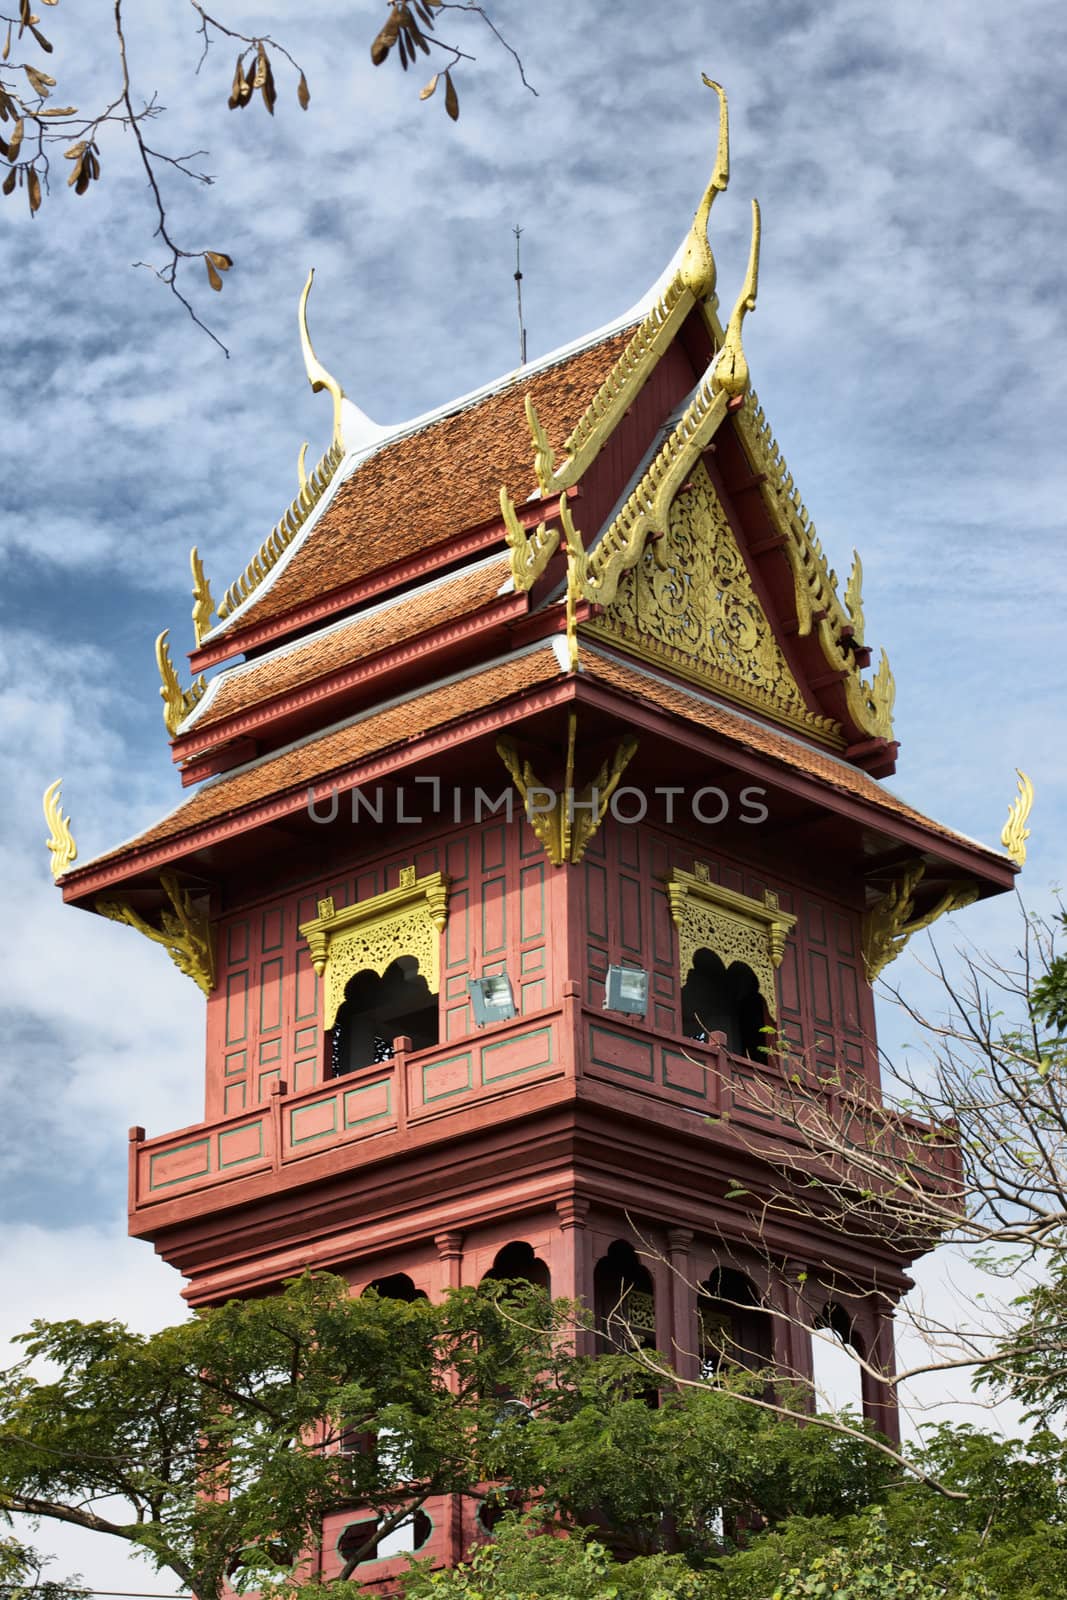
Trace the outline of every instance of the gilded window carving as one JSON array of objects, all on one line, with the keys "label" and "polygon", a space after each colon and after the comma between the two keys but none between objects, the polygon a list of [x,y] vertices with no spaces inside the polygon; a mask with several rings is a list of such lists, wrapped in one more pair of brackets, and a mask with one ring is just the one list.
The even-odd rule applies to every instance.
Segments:
[{"label": "gilded window carving", "polygon": [[784,955],[785,942],[797,919],[779,908],[776,897],[768,891],[762,902],[710,882],[706,876],[675,869],[667,883],[672,916],[678,930],[680,972],[684,976],[693,965],[697,950],[710,949],[728,969],[734,962],[744,963],[755,975],[771,1018],[777,1014],[775,972]]},{"label": "gilded window carving", "polygon": [[735,698],[749,701],[779,718],[815,731],[831,731],[833,724],[809,710],[756,593],[745,562],[704,465],[699,461],[691,471],[689,488],[675,498],[670,511],[665,551],[648,549],[634,569],[622,577],[616,599],[604,617],[592,625],[593,630],[627,642],[645,656],[668,662],[688,676],[712,681]]},{"label": "gilded window carving", "polygon": [[317,916],[300,926],[301,935],[307,940],[316,973],[324,980],[324,1028],[333,1028],[350,979],[365,969],[382,975],[393,962],[403,955],[415,957],[431,993],[440,991],[440,939],[446,923],[448,880],[439,872],[417,878],[411,868],[401,870],[399,887],[337,911],[331,896],[319,901]]}]

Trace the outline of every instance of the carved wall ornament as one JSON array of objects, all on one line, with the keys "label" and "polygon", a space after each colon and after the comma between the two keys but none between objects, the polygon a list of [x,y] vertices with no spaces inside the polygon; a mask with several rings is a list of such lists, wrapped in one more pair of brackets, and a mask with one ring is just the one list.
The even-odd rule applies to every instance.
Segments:
[{"label": "carved wall ornament", "polygon": [[171,910],[161,909],[159,928],[150,925],[128,902],[103,899],[95,901],[95,911],[111,920],[126,923],[152,941],[164,947],[179,970],[192,979],[206,996],[214,989],[216,981],[214,950],[210,922],[205,910],[197,907],[190,893],[182,887],[173,873],[166,871],[160,874],[160,884],[171,903]]},{"label": "carved wall ornament", "polygon": [[595,777],[576,793],[574,786],[575,756],[577,716],[572,711],[568,719],[568,738],[563,787],[561,791],[540,782],[529,761],[522,758],[512,740],[504,737],[497,740],[497,751],[523,801],[527,819],[553,865],[577,864],[600,826],[622,775],[637,749],[639,741],[632,735],[626,736],[603,762]]},{"label": "carved wall ornament", "polygon": [[762,902],[711,882],[700,873],[674,869],[666,883],[672,916],[678,930],[680,972],[683,983],[699,949],[709,949],[728,967],[735,962],[745,963],[756,976],[762,996],[772,1019],[777,1015],[775,972],[783,959],[786,941],[796,922],[796,917],[780,909],[776,896],[768,894]]},{"label": "carved wall ornament", "polygon": [[43,796],[44,817],[49,828],[49,836],[46,842],[51,859],[50,863],[53,879],[59,879],[77,858],[77,849],[70,827],[70,818],[63,815],[61,803],[61,778],[47,787]]},{"label": "carved wall ornament", "polygon": [[1032,807],[1034,796],[1033,784],[1027,774],[1017,768],[1018,794],[1009,807],[1008,817],[1001,834],[1001,843],[1010,857],[1020,868],[1025,864],[1027,853],[1026,843],[1031,831],[1026,825]]},{"label": "carved wall ornament", "polygon": [[206,679],[202,673],[187,690],[183,690],[171,657],[168,642],[169,628],[160,634],[156,642],[156,657],[161,679],[160,695],[163,702],[163,715],[168,734],[175,737],[182,723],[199,702],[206,691]]},{"label": "carved wall ornament", "polygon": [[705,683],[803,730],[834,737],[837,725],[809,708],[755,590],[743,556],[705,466],[700,461],[690,472],[686,493],[677,495],[670,509],[667,534],[620,581],[615,601],[603,615],[582,626],[589,632],[623,645],[642,657]]},{"label": "carved wall ornament", "polygon": [[830,568],[813,525],[755,393],[750,402],[735,415],[734,423],[753,471],[761,477],[760,490],[775,527],[785,540],[784,549],[793,573],[798,632],[803,637],[815,632],[829,669],[843,674],[848,710],[857,727],[869,737],[892,740],[895,686],[885,651],[881,652],[879,667],[872,680],[863,679],[855,647],[863,644],[862,567],[856,555],[846,594],[847,610],[838,593],[836,573]]},{"label": "carved wall ornament", "polygon": [[950,886],[928,912],[916,916],[914,899],[916,888],[924,876],[925,863],[917,861],[899,876],[872,909],[865,914],[862,925],[861,946],[868,982],[872,983],[902,950],[912,935],[930,926],[942,916],[972,904],[978,898],[978,887],[974,882],[963,881]]},{"label": "carved wall ornament", "polygon": [[418,878],[408,869],[410,880],[403,876],[397,887],[337,911],[331,897],[318,902],[318,916],[300,925],[300,933],[307,941],[315,971],[324,981],[324,1029],[333,1028],[349,980],[361,971],[370,970],[382,975],[399,956],[414,956],[431,993],[440,991],[440,940],[446,924],[449,884],[440,871]]}]

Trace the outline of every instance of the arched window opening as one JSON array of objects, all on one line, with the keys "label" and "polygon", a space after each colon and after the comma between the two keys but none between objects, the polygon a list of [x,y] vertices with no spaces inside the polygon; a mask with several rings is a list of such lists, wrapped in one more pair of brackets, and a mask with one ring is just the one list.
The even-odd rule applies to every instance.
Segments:
[{"label": "arched window opening", "polygon": [[863,1371],[859,1358],[863,1356],[862,1343],[846,1310],[840,1304],[829,1302],[815,1321],[812,1336],[813,1379],[815,1406],[818,1411],[863,1413]]},{"label": "arched window opening", "polygon": [[[412,1554],[425,1546],[433,1531],[433,1521],[423,1509],[419,1508],[400,1524],[382,1536],[361,1556],[358,1565],[402,1554]],[[337,1552],[346,1565],[356,1556],[370,1535],[380,1524],[380,1517],[371,1517],[347,1524],[337,1541]]]},{"label": "arched window opening", "polygon": [[496,1281],[523,1280],[549,1293],[551,1289],[549,1270],[545,1262],[536,1256],[531,1245],[525,1241],[512,1241],[498,1251],[491,1267],[485,1274],[482,1281]]},{"label": "arched window opening", "polygon": [[685,1036],[706,1044],[712,1033],[724,1033],[729,1052],[756,1060],[765,1060],[766,1054],[763,1030],[767,1023],[766,1010],[756,974],[746,963],[733,962],[728,969],[714,952],[702,947],[695,952],[682,992],[682,1023]]},{"label": "arched window opening", "polygon": [[428,1048],[439,1042],[439,1004],[413,956],[401,956],[388,967],[382,977],[367,968],[350,978],[332,1032],[332,1075],[339,1076],[392,1058],[394,1037],[410,1036],[413,1050]]},{"label": "arched window opening", "polygon": [[717,1267],[699,1287],[697,1304],[700,1340],[701,1375],[708,1377],[731,1367],[760,1372],[771,1365],[773,1348],[770,1318],[762,1306],[755,1287],[747,1276],[733,1269]]},{"label": "arched window opening", "polygon": [[363,1290],[363,1294],[373,1291],[383,1298],[398,1300],[410,1303],[419,1299],[424,1300],[428,1298],[425,1292],[416,1288],[411,1278],[407,1274],[398,1273],[372,1280]]},{"label": "arched window opening", "polygon": [[632,1348],[635,1341],[641,1348],[655,1348],[655,1302],[652,1276],[639,1260],[633,1247],[627,1241],[617,1240],[611,1244],[606,1255],[597,1262],[594,1272],[594,1298],[599,1347],[602,1353]]},{"label": "arched window opening", "polygon": [[479,1532],[486,1538],[494,1537],[495,1530],[503,1518],[510,1512],[521,1511],[525,1505],[524,1496],[508,1486],[502,1485],[496,1487],[479,1502],[476,1511],[476,1521]]}]

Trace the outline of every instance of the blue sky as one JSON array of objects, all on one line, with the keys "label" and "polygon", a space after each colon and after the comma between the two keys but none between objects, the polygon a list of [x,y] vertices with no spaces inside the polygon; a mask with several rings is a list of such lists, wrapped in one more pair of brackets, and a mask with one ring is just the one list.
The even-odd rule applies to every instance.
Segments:
[{"label": "blue sky", "polygon": [[[61,188],[32,222],[16,198],[4,201],[5,362],[2,688],[5,1060],[0,1078],[5,1294],[0,1335],[41,1314],[123,1314],[146,1325],[180,1315],[177,1278],[124,1235],[125,1127],[136,1120],[157,1133],[197,1118],[201,1101],[202,1001],[161,955],[127,930],[61,908],[48,880],[39,795],[60,773],[83,860],[167,811],[179,793],[162,726],[152,640],[170,625],[177,654],[190,646],[187,550],[197,542],[219,595],[249,558],[295,492],[297,449],[308,437],[313,460],[329,441],[329,403],[306,388],[294,307],[309,264],[318,271],[310,316],[318,354],[373,419],[396,423],[489,380],[515,362],[512,224],[523,224],[526,316],[532,358],[618,315],[656,279],[686,228],[712,163],[715,109],[700,70],[722,79],[731,99],[732,184],[713,212],[712,237],[727,307],[744,270],[751,194],[761,198],[764,227],[759,307],[744,333],[755,385],[837,570],[862,553],[869,640],[888,648],[897,679],[898,793],[971,835],[995,843],[1021,765],[1037,786],[1026,897],[1038,909],[1063,871],[1065,776],[1062,705],[1065,326],[1063,71],[1067,18],[1061,5],[836,0],[723,7],[692,0],[653,10],[637,0],[495,7],[540,94],[529,96],[490,40],[474,35],[479,64],[457,74],[463,114],[455,127],[392,62],[376,73],[366,54],[377,5],[236,5],[225,12],[235,27],[270,29],[302,59],[312,88],[311,111],[299,112],[292,79],[281,74],[278,114],[226,111],[232,52],[219,46],[196,79],[197,37],[177,0],[129,24],[133,77],[169,108],[152,138],[168,151],[208,147],[212,189],[167,184],[179,236],[235,257],[223,294],[191,290],[232,354],[227,362],[147,272],[128,263],[153,256],[152,217],[132,153],[105,139],[102,183],[81,200]],[[89,105],[114,83],[104,2],[50,12],[59,98]],[[1004,900],[966,913],[968,935],[1006,952],[1016,911]],[[70,1555],[99,1587],[134,1587],[122,1560],[87,1546]],[[923,975],[908,956],[891,973],[923,994]]]}]

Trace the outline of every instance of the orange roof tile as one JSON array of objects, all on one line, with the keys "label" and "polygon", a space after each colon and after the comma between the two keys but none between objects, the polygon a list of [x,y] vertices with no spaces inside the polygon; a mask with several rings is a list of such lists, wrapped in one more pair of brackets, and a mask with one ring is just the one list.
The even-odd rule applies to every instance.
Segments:
[{"label": "orange roof tile", "polygon": [[531,376],[522,376],[473,405],[432,422],[424,428],[384,446],[341,483],[316,524],[281,572],[217,633],[219,637],[272,618],[499,515],[499,489],[504,484],[520,503],[534,487],[533,448],[524,412],[525,396],[530,393],[551,442],[561,447],[633,332],[629,327]]},{"label": "orange roof tile", "polygon": [[506,554],[423,588],[330,627],[289,646],[221,674],[215,687],[183,726],[182,732],[196,735],[241,712],[341,670],[490,604],[510,574],[510,556]]},{"label": "orange roof tile", "polygon": [[790,737],[758,721],[736,714],[717,702],[591,648],[583,643],[579,654],[582,673],[624,693],[649,702],[762,755],[768,756],[823,782],[972,849],[978,849],[1004,863],[1003,855],[933,820],[893,794],[864,771],[820,749]]},{"label": "orange roof tile", "polygon": [[244,768],[208,782],[166,818],[133,839],[70,873],[66,881],[76,884],[78,877],[155,844],[264,801],[324,780],[364,758],[370,757],[558,677],[562,669],[551,645],[544,645],[450,682],[431,687],[382,710],[362,716]]}]

